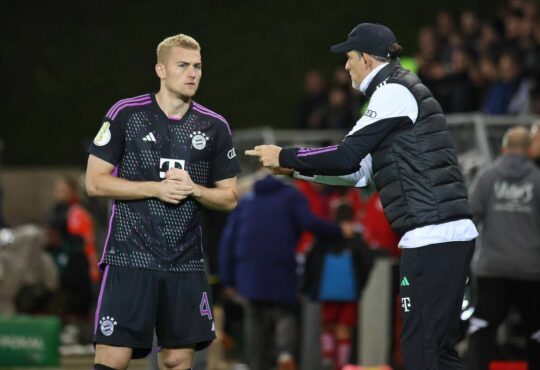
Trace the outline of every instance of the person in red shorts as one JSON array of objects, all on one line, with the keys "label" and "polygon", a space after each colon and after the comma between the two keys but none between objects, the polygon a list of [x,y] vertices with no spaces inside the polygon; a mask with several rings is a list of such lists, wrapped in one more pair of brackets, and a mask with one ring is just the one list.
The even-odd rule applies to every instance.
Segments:
[{"label": "person in red shorts", "polygon": [[[320,340],[321,344],[321,352],[324,369],[340,369],[349,362],[351,350],[351,338],[357,322],[357,303],[366,284],[373,263],[371,254],[357,227],[354,238],[346,240],[318,240],[307,254],[305,275],[301,290],[311,298],[322,302],[321,324],[322,328]],[[342,223],[352,223],[354,218],[354,211],[350,205],[343,203],[337,206],[335,213],[335,222]]]}]

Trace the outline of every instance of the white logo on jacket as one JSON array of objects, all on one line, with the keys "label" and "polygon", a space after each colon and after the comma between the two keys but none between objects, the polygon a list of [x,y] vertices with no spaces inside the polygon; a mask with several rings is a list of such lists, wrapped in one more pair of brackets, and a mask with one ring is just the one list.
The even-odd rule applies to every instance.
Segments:
[{"label": "white logo on jacket", "polygon": [[401,300],[402,304],[401,305],[404,310],[404,312],[409,312],[411,307],[412,307],[410,299],[410,297],[403,297]]}]

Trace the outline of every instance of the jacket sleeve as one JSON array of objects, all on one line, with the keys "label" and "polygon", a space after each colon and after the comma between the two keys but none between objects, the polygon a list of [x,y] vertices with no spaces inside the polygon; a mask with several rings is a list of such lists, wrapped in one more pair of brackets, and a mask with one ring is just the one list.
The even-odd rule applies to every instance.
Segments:
[{"label": "jacket sleeve", "polygon": [[296,189],[292,201],[294,206],[293,207],[294,217],[303,230],[308,230],[312,232],[317,236],[321,238],[343,238],[341,227],[336,224],[328,222],[313,214],[309,207],[307,200],[298,192],[297,193]]},{"label": "jacket sleeve", "polygon": [[372,159],[370,154],[369,154],[361,160],[359,171],[348,175],[336,176],[328,176],[320,175],[306,176],[297,171],[294,172],[293,176],[298,179],[311,182],[314,182],[327,185],[340,186],[352,186],[360,188],[363,187],[367,187],[371,181],[372,175]]},{"label": "jacket sleeve", "polygon": [[284,149],[280,152],[279,161],[281,167],[294,169],[305,175],[311,176],[315,174],[320,175],[335,176],[348,175],[359,171],[361,160],[374,149],[401,121],[398,117],[379,121],[375,124],[367,126],[345,137],[341,144],[329,147],[309,149],[293,148],[288,148]]},{"label": "jacket sleeve", "polygon": [[219,273],[221,281],[224,287],[234,287],[235,285],[234,277],[235,265],[235,253],[237,238],[237,232],[239,216],[242,208],[242,203],[240,203],[236,209],[232,212],[229,215],[219,243]]}]

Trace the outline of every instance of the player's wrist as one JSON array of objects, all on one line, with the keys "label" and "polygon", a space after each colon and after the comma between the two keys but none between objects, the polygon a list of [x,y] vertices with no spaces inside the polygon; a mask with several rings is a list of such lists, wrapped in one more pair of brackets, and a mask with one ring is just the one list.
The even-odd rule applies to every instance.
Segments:
[{"label": "player's wrist", "polygon": [[158,197],[159,194],[158,189],[159,182],[150,181],[148,182],[144,182],[141,184],[141,188],[142,194],[144,197],[151,198]]},{"label": "player's wrist", "polygon": [[196,198],[197,199],[202,197],[203,193],[203,188],[201,185],[195,184],[194,184],[192,197]]}]

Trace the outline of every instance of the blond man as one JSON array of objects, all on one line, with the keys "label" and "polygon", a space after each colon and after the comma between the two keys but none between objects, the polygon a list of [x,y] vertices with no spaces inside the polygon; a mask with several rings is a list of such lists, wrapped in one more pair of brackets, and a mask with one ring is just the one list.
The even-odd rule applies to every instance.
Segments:
[{"label": "blond man", "polygon": [[89,196],[110,197],[113,201],[109,231],[100,265],[104,273],[96,311],[94,337],[96,346],[95,369],[126,369],[131,358],[145,357],[151,350],[154,330],[158,337],[160,369],[190,370],[194,351],[205,348],[215,337],[209,284],[206,280],[199,219],[202,207],[225,211],[231,211],[237,204],[236,175],[240,172],[236,159],[229,125],[222,116],[193,101],[202,75],[201,49],[197,41],[191,37],[181,34],[164,39],[158,46],[155,70],[160,82],[159,92],[121,100],[112,106],[105,115],[101,128],[89,148],[86,185]]}]

